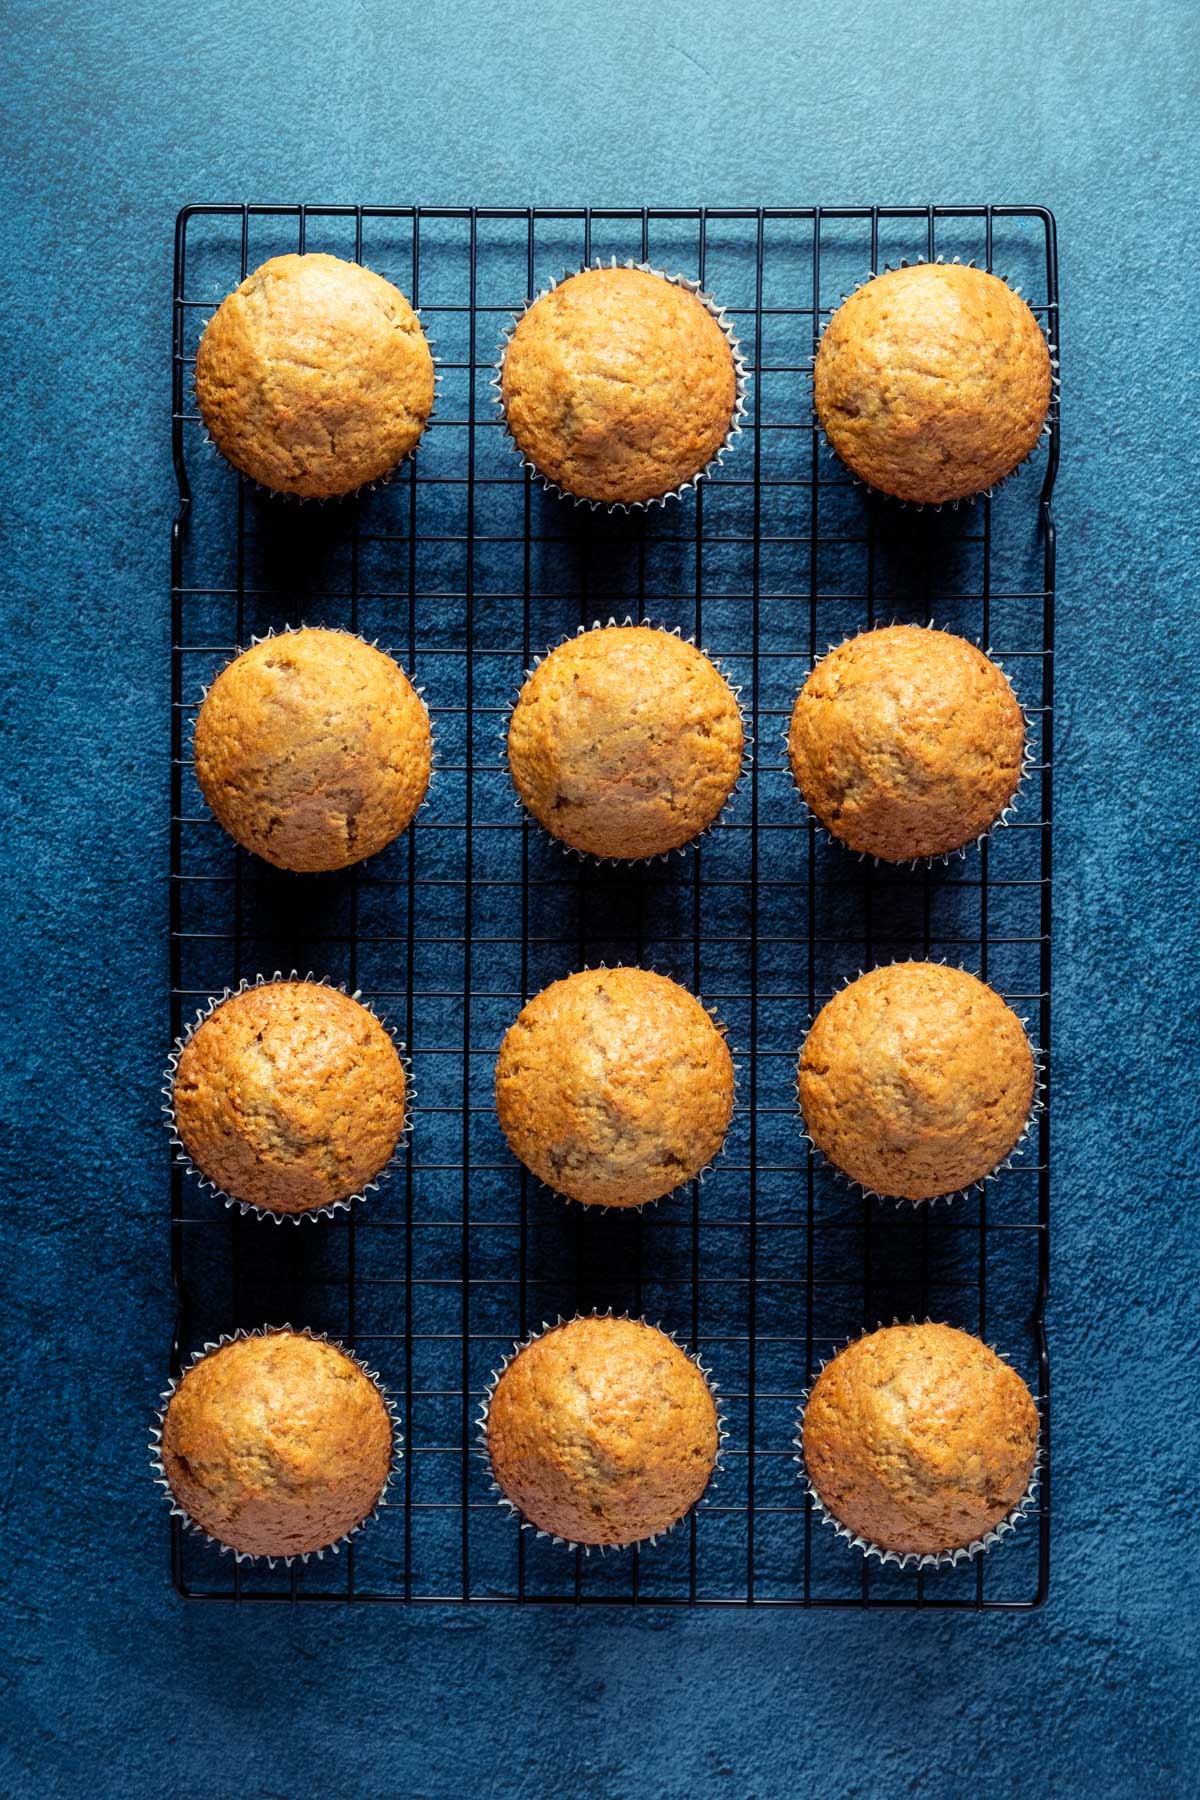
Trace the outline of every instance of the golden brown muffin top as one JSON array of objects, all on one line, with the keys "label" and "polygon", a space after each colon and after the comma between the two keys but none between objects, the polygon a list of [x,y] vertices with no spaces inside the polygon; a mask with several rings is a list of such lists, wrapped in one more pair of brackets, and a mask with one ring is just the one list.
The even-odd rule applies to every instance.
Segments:
[{"label": "golden brown muffin top", "polygon": [[630,267],[603,267],[578,273],[538,299],[517,323],[502,360],[501,392],[508,427],[519,449],[537,471],[575,497],[611,504],[644,502],[664,496],[700,474],[714,458],[729,433],[736,405],[737,379],[732,351],[721,326],[693,292],[656,274]]},{"label": "golden brown muffin top", "polygon": [[1024,718],[1005,674],[967,640],[942,631],[904,625],[868,631],[840,645],[814,667],[795,704],[788,738],[793,775],[808,805],[830,833],[855,850],[892,862],[938,855],[961,848],[987,830],[1009,805],[1020,781],[1025,743]]},{"label": "golden brown muffin top", "polygon": [[821,1010],[808,1035],[800,1058],[799,1097],[807,1131],[824,1155],[849,1177],[878,1194],[917,1201],[951,1194],[983,1179],[1009,1155],[1024,1131],[1036,1090],[1034,1058],[1021,1022],[995,991],[965,971],[925,962],[904,962],[870,970],[833,997]]},{"label": "golden brown muffin top", "polygon": [[629,1208],[662,1197],[696,1176],[720,1150],[732,1115],[735,1083],[732,1060],[722,1032],[696,998],[669,978],[636,967],[582,971],[552,984],[527,1003],[503,1039],[496,1067],[496,1101],[500,1124],[515,1155],[552,1189],[587,1204]]},{"label": "golden brown muffin top", "polygon": [[402,1061],[388,1032],[364,1006],[340,992],[315,982],[281,980],[251,987],[224,1000],[195,1030],[180,1053],[172,1088],[176,1132],[195,1169],[231,1197],[274,1213],[303,1214],[357,1194],[386,1167],[403,1133],[406,1111],[406,1079]]},{"label": "golden brown muffin top", "polygon": [[235,1340],[216,1349],[186,1371],[168,1405],[162,1433],[161,1458],[170,1489],[180,1508],[211,1537],[243,1554],[283,1557],[323,1549],[360,1525],[375,1508],[387,1479],[393,1454],[393,1427],[384,1399],[370,1378],[339,1348],[287,1329]]},{"label": "golden brown muffin top", "polygon": [[525,681],[509,724],[508,754],[511,777],[522,802],[551,834],[579,852],[625,860],[656,856],[684,846],[712,824],[731,795],[739,776],[745,735],[736,696],[726,680],[704,654],[674,634],[648,626],[611,626],[584,632],[553,650]]},{"label": "golden brown muffin top", "polygon": [[969,266],[927,263],[888,271],[860,287],[833,315],[819,345],[814,376],[815,403],[820,422],[835,452],[863,482],[905,501],[942,503],[979,494],[1010,473],[1034,448],[1051,400],[1051,364],[1047,343],[1027,303],[999,278]]},{"label": "golden brown muffin top", "polygon": [[389,281],[357,264],[323,254],[289,255],[267,260],[221,303],[205,330],[197,355],[194,386],[203,421],[218,450],[237,468],[270,489],[306,498],[336,497],[387,475],[416,445],[434,404],[434,363],[419,322],[404,296]]},{"label": "golden brown muffin top", "polygon": [[855,1341],[827,1364],[815,1382],[803,1417],[804,1467],[823,1504],[839,1523],[884,1550],[931,1555],[968,1546],[1002,1521],[1027,1491],[1037,1452],[1039,1415],[1024,1380],[979,1339],[942,1323],[891,1325]]},{"label": "golden brown muffin top", "polygon": [[499,1378],[487,1414],[487,1449],[496,1482],[524,1519],[543,1531],[579,1544],[624,1545],[667,1531],[701,1498],[716,1463],[719,1446],[718,1418],[711,1391],[696,1364],[660,1330],[638,1321],[609,1317],[579,1317],[548,1330],[520,1351]]},{"label": "golden brown muffin top", "polygon": [[427,709],[405,674],[389,656],[345,631],[308,628],[279,634],[251,646],[222,670],[206,694],[197,719],[193,746],[199,786],[218,821],[239,843],[279,868],[308,872],[341,869],[379,851],[408,827],[426,792],[431,772],[432,742]]}]

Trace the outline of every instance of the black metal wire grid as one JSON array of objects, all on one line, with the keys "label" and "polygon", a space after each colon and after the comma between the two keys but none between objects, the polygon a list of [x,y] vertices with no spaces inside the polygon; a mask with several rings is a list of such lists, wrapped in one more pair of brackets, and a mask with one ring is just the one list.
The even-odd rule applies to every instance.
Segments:
[{"label": "black metal wire grid", "polygon": [[[350,1548],[290,1570],[238,1564],[172,1523],[172,1579],[188,1599],[293,1602],[543,1602],[1031,1609],[1046,1598],[1049,1569],[1049,1460],[1035,1513],[1000,1547],[966,1567],[922,1573],[865,1563],[815,1518],[792,1462],[797,1402],[823,1359],[867,1325],[927,1313],[982,1333],[1012,1357],[1038,1395],[1048,1460],[1048,1111],[1009,1170],[977,1196],[914,1210],[856,1196],[807,1153],[795,1108],[795,1060],[810,1016],[858,968],[909,955],[959,961],[995,984],[1029,1020],[1049,1070],[1052,661],[1058,408],[1031,465],[992,497],[952,512],[905,510],[864,492],[831,457],[812,419],[809,364],[821,326],[845,292],[885,263],[936,256],[972,258],[1019,284],[1058,345],[1055,221],[1043,207],[615,209],[202,205],[179,213],[175,254],[172,433],[180,502],[172,533],[171,1032],[243,976],[295,968],[343,982],[389,1013],[415,1065],[415,1127],[403,1165],[369,1203],[331,1221],[280,1227],[228,1211],[171,1166],[171,1259],[179,1309],[171,1366],[222,1331],[287,1320],[333,1333],[376,1365],[399,1398],[407,1450],[386,1511]],[[614,254],[694,276],[730,310],[752,372],[747,426],[719,475],[677,505],[614,518],[547,496],[519,464],[497,418],[490,382],[505,320],[562,271]],[[225,291],[271,253],[325,248],[388,274],[420,309],[441,361],[440,401],[417,456],[387,486],[332,506],[296,506],[261,494],[222,465],[204,439],[190,384],[201,327]],[[498,1040],[524,1000],[560,974],[598,960],[652,962],[702,994],[727,1023],[741,1076],[728,1150],[706,1181],[634,1217],[595,1215],[548,1194],[511,1159],[495,1121],[490,1082]],[[346,626],[388,645],[426,690],[439,752],[429,805],[402,841],[339,877],[285,877],[235,849],[205,811],[190,766],[190,727],[204,683],[251,634],[299,621]],[[514,808],[501,749],[506,710],[532,657],[581,624],[629,614],[693,632],[738,678],[755,748],[749,777],[712,835],[680,858],[627,872],[589,867],[564,854]],[[662,1321],[713,1365],[731,1426],[723,1471],[699,1511],[655,1548],[588,1557],[521,1533],[496,1505],[474,1446],[476,1409],[491,1368],[541,1320],[608,1305]],[[991,649],[1010,672],[1033,726],[1035,760],[1016,816],[980,848],[929,872],[876,867],[823,840],[793,793],[782,740],[794,695],[826,642],[892,617],[949,625]]]}]

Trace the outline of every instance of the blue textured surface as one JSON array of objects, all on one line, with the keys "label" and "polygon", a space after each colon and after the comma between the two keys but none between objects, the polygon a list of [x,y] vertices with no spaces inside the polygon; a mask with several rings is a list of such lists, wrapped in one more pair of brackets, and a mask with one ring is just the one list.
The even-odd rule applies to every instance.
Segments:
[{"label": "blue textured surface", "polygon": [[[1180,1795],[1195,1790],[1195,1278],[1194,934],[1195,729],[1193,340],[1185,309],[1198,238],[1187,191],[1195,134],[1196,13],[1190,4],[997,5],[972,17],[941,0],[922,9],[577,5],[273,6],[126,4],[63,23],[60,9],[13,0],[4,33],[10,145],[3,180],[7,451],[0,469],[11,696],[5,714],[7,989],[16,1023],[4,1039],[6,1276],[4,1791],[21,1794],[762,1796],[921,1793]],[[167,526],[174,495],[164,430],[170,218],[184,198],[326,198],[776,202],[1009,198],[1046,201],[1060,218],[1065,384],[1058,637],[1056,1243],[1051,1316],[1056,1382],[1056,1573],[1048,1611],[1026,1619],[904,1617],[242,1613],[182,1608],[167,1584],[160,1513],[141,1462],[147,1398],[158,1386],[171,1312],[164,1265],[162,1146],[151,1100],[161,1059],[165,941]]]}]

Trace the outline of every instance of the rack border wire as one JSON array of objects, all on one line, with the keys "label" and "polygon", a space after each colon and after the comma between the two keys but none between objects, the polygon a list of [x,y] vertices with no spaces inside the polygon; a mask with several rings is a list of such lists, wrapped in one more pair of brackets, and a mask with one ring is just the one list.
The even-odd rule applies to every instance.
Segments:
[{"label": "rack border wire", "polygon": [[[201,1338],[264,1319],[242,1316],[267,1291],[303,1325],[308,1304],[337,1305],[342,1338],[388,1358],[408,1447],[385,1517],[331,1565],[263,1575],[171,1529],[171,1578],[182,1597],[205,1602],[559,1604],[1025,1611],[1045,1603],[1050,1574],[1050,1370],[1045,1318],[1049,1284],[1053,643],[1059,404],[1052,407],[1023,579],[1000,583],[998,536],[1030,513],[1027,477],[943,526],[858,493],[822,443],[802,373],[833,304],[821,260],[847,266],[837,229],[861,233],[863,264],[877,270],[897,236],[930,258],[962,226],[991,270],[998,234],[1020,230],[1040,287],[1031,302],[1057,354],[1060,337],[1055,219],[1044,206],[716,208],[449,207],[231,203],[186,205],[176,217],[172,327],[172,455],[179,499],[171,530],[170,1040],[209,992],[197,968],[239,980],[282,944],[339,960],[340,977],[398,1012],[400,1036],[435,1072],[461,1062],[459,1093],[420,1107],[388,1209],[354,1209],[310,1232],[272,1232],[270,1276],[256,1222],[203,1206],[174,1161],[170,1173],[170,1267],[177,1303],[170,1371]],[[465,444],[423,469],[421,450],[375,506],[369,498],[340,503],[327,529],[345,551],[339,580],[304,591],[323,621],[366,631],[385,612],[394,651],[443,685],[438,721],[454,745],[437,770],[449,807],[417,822],[381,871],[365,864],[323,889],[330,930],[303,931],[242,850],[197,874],[192,851],[211,829],[189,786],[188,728],[200,670],[217,667],[287,595],[261,571],[301,513],[263,500],[200,445],[188,374],[198,322],[250,263],[255,234],[286,227],[300,252],[334,228],[356,261],[385,228],[396,233],[389,268],[433,331],[451,335],[436,422]],[[689,269],[705,285],[747,277],[732,306],[751,368],[750,407],[737,453],[660,525],[643,513],[620,523],[582,520],[516,465],[496,473],[480,387],[503,322],[543,285],[538,235],[648,261],[657,235],[692,232]],[[1010,1545],[962,1570],[899,1575],[827,1550],[802,1486],[783,1484],[782,1412],[833,1344],[827,1305],[867,1327],[899,1294],[914,1313],[959,1306],[984,1336],[998,1309],[1006,1335],[1019,1329],[1041,1416],[1043,1465],[1016,1586],[1001,1580]],[[669,868],[632,871],[623,898],[607,873],[552,863],[527,816],[495,814],[499,673],[542,652],[545,608],[561,603],[582,624],[611,612],[652,619],[676,613],[742,668],[756,748],[738,816]],[[471,1418],[483,1358],[526,1333],[549,1294],[664,1308],[683,1337],[745,1372],[721,1383],[738,1421],[725,1479],[660,1552],[593,1561],[494,1536],[496,1512],[476,1479]],[[493,1047],[497,1006],[515,1013],[550,955],[565,969],[599,959],[614,915],[622,954],[662,962],[732,1017],[742,1123],[711,1206],[695,1182],[680,1204],[620,1223],[566,1210],[486,1142],[489,1104],[478,1084]],[[814,1012],[857,948],[865,967],[905,947],[963,958],[1033,1012],[1045,1093],[1026,1160],[974,1200],[898,1218],[879,1201],[838,1199],[808,1149],[791,1141],[779,1077],[799,1043],[777,1041],[771,1022]],[[948,876],[859,865],[827,845],[799,807],[779,817],[780,678],[818,654],[831,617],[855,630],[879,622],[891,605],[926,623],[949,608],[1013,672],[1037,731],[1037,759],[1010,840],[1033,838],[1012,868],[997,833]],[[199,229],[215,228],[229,279],[205,298],[189,287]],[[539,587],[541,566],[577,535],[616,576],[594,575],[587,555],[554,593]],[[521,275],[493,302],[484,236],[510,226]],[[457,1042],[414,1043],[423,1016],[459,1004]],[[977,571],[941,594],[931,564],[945,549]],[[474,1309],[500,1297],[512,1330],[474,1329]],[[460,607],[461,631],[431,642],[425,615]],[[763,929],[759,918],[802,901],[804,928]],[[479,522],[509,488],[517,513],[499,532]],[[504,607],[519,609],[503,644],[478,641]],[[501,587],[481,580],[479,558],[496,555],[508,573]],[[1026,620],[1027,639],[991,644],[1008,619]],[[801,304],[779,304],[778,273],[785,268]],[[445,1350],[455,1359],[453,1378],[423,1372]],[[912,579],[903,591],[884,585],[897,557]],[[820,928],[831,897],[854,921]],[[499,926],[476,927],[495,898],[507,904]],[[491,1184],[511,1194],[508,1212],[491,1217]],[[823,528],[830,499],[849,511],[838,530]],[[456,1245],[426,1273],[425,1243]],[[794,347],[778,360],[764,346],[775,330]],[[415,968],[432,951],[437,978],[422,985]],[[429,1327],[428,1304],[448,1308],[445,1331]],[[770,585],[776,552],[788,563],[787,583]],[[443,299],[450,265],[466,285]],[[198,507],[211,529],[194,544]],[[713,587],[728,564],[738,585]],[[839,587],[839,555],[856,577]]]}]

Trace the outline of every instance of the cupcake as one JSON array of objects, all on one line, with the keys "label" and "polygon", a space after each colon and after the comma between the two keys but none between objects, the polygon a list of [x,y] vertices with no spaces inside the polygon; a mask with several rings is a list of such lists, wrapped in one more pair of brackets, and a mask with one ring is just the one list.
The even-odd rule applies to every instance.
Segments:
[{"label": "cupcake", "polygon": [[256,643],[224,668],[207,692],[197,718],[194,742],[195,768],[201,791],[219,822],[244,847],[281,869],[309,872],[343,869],[379,851],[407,829],[425,794],[431,774],[432,742],[426,706],[402,670],[389,656],[347,632],[308,628],[275,635]]},{"label": "cupcake", "polygon": [[356,1530],[373,1513],[387,1485],[394,1454],[394,1428],[388,1405],[374,1378],[339,1346],[306,1333],[269,1329],[223,1342],[193,1363],[169,1395],[155,1456],[173,1503],[192,1524],[240,1557],[290,1558],[324,1550]]},{"label": "cupcake", "polygon": [[713,1395],[700,1368],[662,1330],[629,1318],[590,1316],[558,1324],[520,1348],[495,1380],[482,1418],[485,1448],[497,1487],[510,1507],[539,1531],[572,1544],[613,1547],[628,1545],[668,1531],[701,1499],[717,1462],[722,1434]]},{"label": "cupcake", "polygon": [[980,1339],[944,1324],[916,1323],[881,1328],[851,1343],[821,1370],[804,1409],[801,1439],[805,1472],[816,1499],[846,1535],[862,1540],[865,1549],[921,1558],[986,1547],[990,1535],[1004,1528],[1029,1491],[1037,1457],[1039,1420],[1035,1404],[1023,1379]]},{"label": "cupcake", "polygon": [[819,345],[813,376],[817,416],[835,453],[864,483],[907,502],[946,503],[981,493],[1008,475],[1033,450],[1047,417],[1053,388],[1048,345],[1028,305],[999,278],[971,266],[924,263],[890,270],[857,289],[833,315]]},{"label": "cupcake", "polygon": [[926,962],[902,962],[871,970],[837,993],[820,1011],[804,1044],[799,1067],[799,1099],[807,1131],[814,1145],[851,1180],[879,1195],[918,1201],[950,1195],[983,1180],[1007,1159],[1023,1135],[1033,1106],[1036,1082],[1033,1053],[1020,1020],[993,990],[963,970]]},{"label": "cupcake", "polygon": [[278,979],[245,988],[220,1002],[191,1032],[176,1056],[167,1091],[169,1121],[187,1162],[228,1199],[277,1217],[309,1215],[345,1203],[376,1182],[393,1155],[405,1129],[407,1088],[404,1066],[390,1035],[367,1008],[338,990],[313,981]]},{"label": "cupcake", "polygon": [[322,254],[279,256],[261,265],[222,302],[205,329],[196,358],[195,391],[202,419],[216,448],[235,467],[267,488],[297,497],[322,499],[343,495],[389,474],[416,446],[434,404],[434,362],[417,317],[402,294],[388,281],[355,263]]},{"label": "cupcake", "polygon": [[500,392],[507,427],[522,455],[538,474],[570,496],[596,503],[634,505],[660,500],[698,478],[718,456],[734,428],[741,408],[740,369],[733,345],[711,308],[691,287],[638,266],[587,268],[539,297],[515,325],[502,357]]},{"label": "cupcake", "polygon": [[521,1162],[555,1191],[592,1206],[636,1207],[666,1195],[698,1175],[720,1151],[733,1112],[734,1068],[723,1034],[696,998],[667,977],[639,968],[600,969],[577,973],[551,984],[525,1006],[502,1041],[495,1074],[497,1113],[508,1143]]},{"label": "cupcake", "polygon": [[512,780],[523,804],[552,835],[574,850],[600,858],[632,860],[657,856],[687,845],[715,821],[738,783],[745,736],[736,695],[721,673],[694,645],[673,633],[645,625],[610,626],[585,631],[557,647],[531,672],[518,697],[508,731],[508,759]]},{"label": "cupcake", "polygon": [[1006,675],[975,646],[948,632],[906,625],[868,631],[841,644],[814,667],[795,704],[787,743],[796,784],[820,824],[850,848],[892,863],[937,856],[960,849],[987,831],[1011,805],[1021,779],[1025,749],[1025,720]]}]

